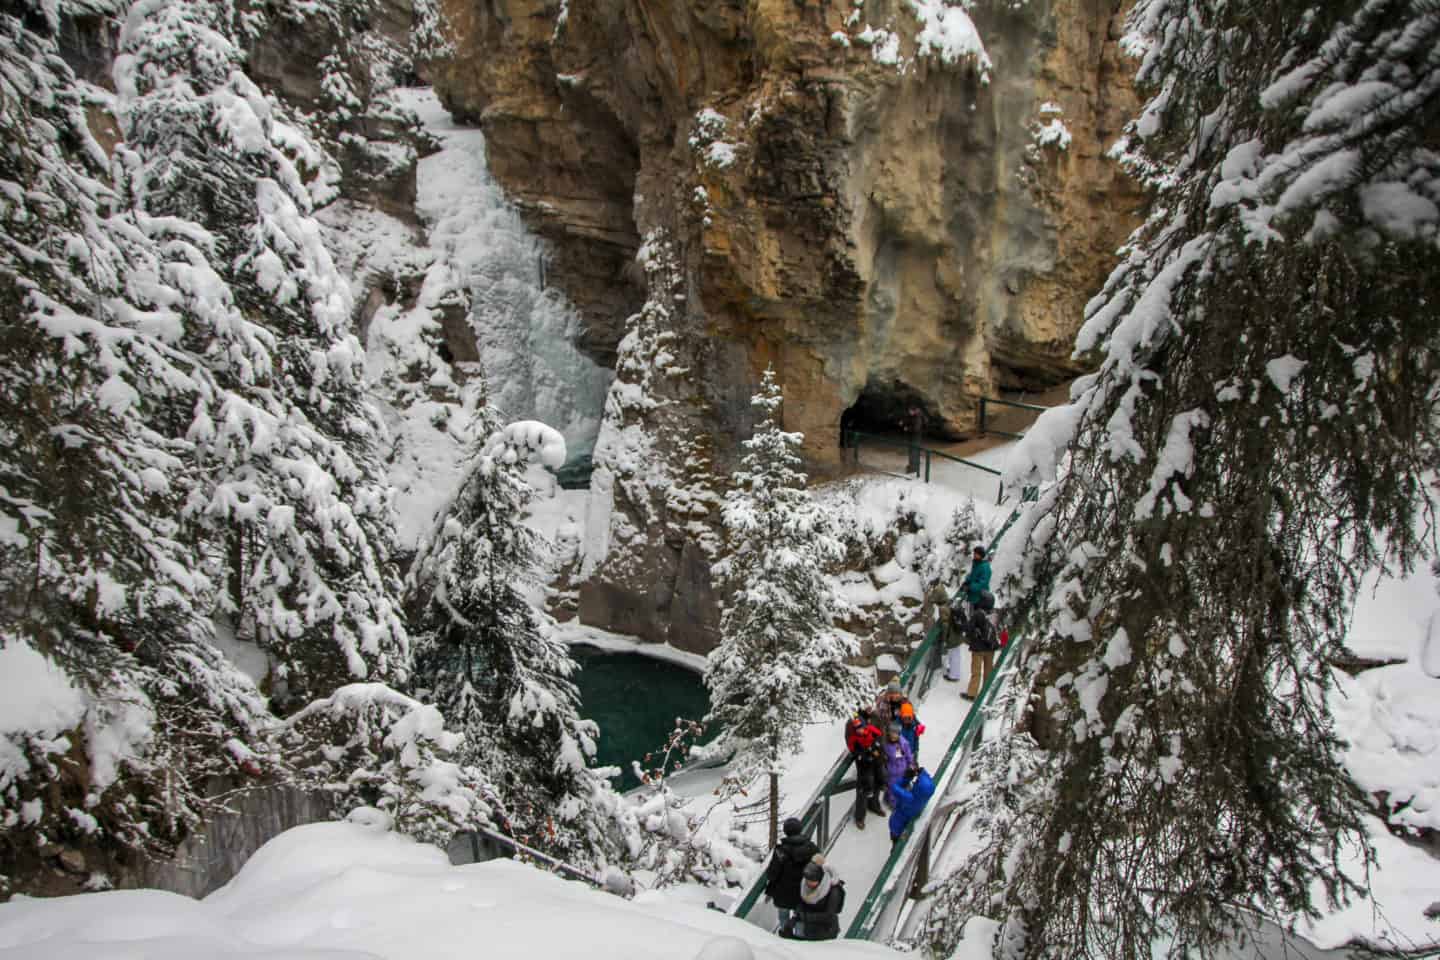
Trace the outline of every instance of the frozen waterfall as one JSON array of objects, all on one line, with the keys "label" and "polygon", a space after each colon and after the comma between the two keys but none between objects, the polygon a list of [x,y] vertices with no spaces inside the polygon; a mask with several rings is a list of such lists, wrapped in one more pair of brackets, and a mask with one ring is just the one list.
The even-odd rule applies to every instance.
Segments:
[{"label": "frozen waterfall", "polygon": [[408,103],[419,115],[427,131],[440,140],[443,149],[419,162],[417,210],[431,226],[430,242],[451,264],[472,295],[471,320],[494,402],[507,420],[535,419],[554,427],[565,437],[572,462],[590,457],[612,373],[596,364],[575,346],[583,321],[561,291],[544,285],[545,255],[543,242],[528,230],[514,204],[508,201],[487,168],[483,135],[478,129],[457,126],[430,91],[415,91]]}]

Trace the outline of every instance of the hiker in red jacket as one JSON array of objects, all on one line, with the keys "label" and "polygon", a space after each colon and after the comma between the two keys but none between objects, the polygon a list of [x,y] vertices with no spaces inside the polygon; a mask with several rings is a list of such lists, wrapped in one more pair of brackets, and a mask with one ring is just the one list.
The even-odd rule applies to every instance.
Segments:
[{"label": "hiker in red jacket", "polygon": [[845,740],[847,749],[855,759],[856,779],[855,820],[857,828],[863,829],[867,810],[882,816],[884,811],[879,802],[879,791],[881,783],[881,768],[880,745],[883,735],[879,727],[871,722],[869,709],[860,707],[847,723],[845,730]]}]

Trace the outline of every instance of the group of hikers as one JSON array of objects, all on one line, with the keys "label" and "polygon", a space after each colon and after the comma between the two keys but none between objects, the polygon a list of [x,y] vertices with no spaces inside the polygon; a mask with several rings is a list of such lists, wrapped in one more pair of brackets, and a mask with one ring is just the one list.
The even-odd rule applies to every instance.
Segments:
[{"label": "group of hikers", "polygon": [[[898,841],[932,796],[936,787],[930,774],[919,762],[920,737],[926,730],[897,679],[891,679],[873,704],[858,707],[845,726],[845,746],[855,761],[856,787],[854,814],[856,827],[863,830],[867,813],[884,816],[889,808],[889,833],[892,844]],[[803,823],[793,816],[784,822],[782,836],[767,867],[765,894],[773,900],[780,917],[780,936],[792,939],[823,940],[838,938],[845,893],[844,884],[828,864],[815,842],[802,835]],[[989,589],[991,574],[984,547],[978,545],[972,550],[973,563],[953,603],[941,584],[932,599],[936,601],[947,680],[959,681],[962,644],[971,650],[970,684],[961,697],[973,700],[980,694],[993,669],[994,655],[1004,641],[988,618],[995,605]]]},{"label": "group of hikers", "polygon": [[[911,702],[905,697],[898,680],[891,679],[873,706],[860,706],[845,727],[845,745],[855,759],[856,785],[855,822],[863,830],[867,811],[883,816],[886,812],[881,800],[889,807],[889,831],[892,844],[898,840],[933,795],[935,787],[930,773],[918,764],[919,738],[924,731]],[[766,895],[772,899],[780,916],[780,936],[792,939],[815,940],[835,939],[839,934],[839,917],[844,905],[845,888],[814,842],[802,835],[802,821],[793,817],[785,820],[782,837],[767,867]]]},{"label": "group of hikers", "polygon": [[889,829],[892,843],[899,838],[933,793],[934,785],[931,776],[919,763],[919,736],[925,732],[913,705],[905,696],[897,679],[891,679],[873,707],[859,707],[845,725],[845,744],[855,762],[856,782],[855,820],[857,828],[863,829],[867,812],[882,816],[887,812],[881,801],[890,808]]}]

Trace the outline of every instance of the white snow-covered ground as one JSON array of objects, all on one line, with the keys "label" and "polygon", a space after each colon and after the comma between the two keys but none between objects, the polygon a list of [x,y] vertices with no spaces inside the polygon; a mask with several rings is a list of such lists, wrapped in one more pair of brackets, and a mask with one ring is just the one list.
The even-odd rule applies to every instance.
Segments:
[{"label": "white snow-covered ground", "polygon": [[287,831],[258,851],[230,884],[201,901],[161,891],[117,891],[54,899],[18,899],[0,906],[0,960],[432,960],[510,958],[529,960],[685,960],[792,960],[821,955],[842,960],[895,956],[891,950],[864,943],[803,944],[784,941],[724,913],[645,894],[630,902],[508,860],[452,867],[443,853],[372,825],[355,822],[310,825]]},{"label": "white snow-covered ground", "polygon": [[[930,482],[928,486],[936,486],[973,497],[978,503],[995,504],[999,496],[999,477],[966,464],[935,456],[931,460]],[[907,466],[907,451],[899,447],[888,447],[871,444],[861,444],[860,463],[863,468],[887,473],[904,478]],[[966,461],[1001,470],[1015,444],[1004,444],[964,457]],[[910,478],[908,482],[917,487],[927,487],[922,478]]]},{"label": "white snow-covered ground", "polygon": [[[175,960],[182,957],[249,958],[253,960],[345,960],[349,958],[542,957],[706,958],[710,960],[801,957],[821,949],[834,958],[893,955],[871,944],[798,944],[775,939],[762,928],[704,908],[707,900],[725,908],[747,888],[668,887],[627,902],[507,861],[452,868],[440,852],[358,822],[315,825],[289,831],[261,850],[230,885],[201,902],[158,891],[122,891],[0,905],[0,959]],[[1349,768],[1366,791],[1385,791],[1404,808],[1397,820],[1416,828],[1440,829],[1440,682],[1422,668],[1434,653],[1433,627],[1440,609],[1436,578],[1425,569],[1406,579],[1372,576],[1357,608],[1349,645],[1359,654],[1405,661],[1341,679],[1333,701]],[[1440,898],[1440,870],[1433,856],[1391,835],[1375,818],[1370,833],[1380,861],[1371,878],[1374,895],[1300,929],[1314,944],[1329,948],[1355,939],[1408,949],[1436,938],[1436,925],[1423,912]],[[882,528],[893,519],[900,492],[933,539],[965,496],[944,483],[926,485],[895,478],[871,477],[820,490],[820,495],[850,501],[854,522]],[[890,851],[886,818],[869,816],[863,832],[852,827],[853,791],[831,798],[831,828],[842,828],[829,860],[849,888],[844,923],[849,924]],[[781,780],[784,814],[799,813],[843,749],[843,719],[810,725],[801,751],[789,760]],[[671,780],[704,834],[724,841],[740,833],[763,845],[764,823],[738,824],[734,804],[713,795],[722,771],[695,769]],[[956,684],[939,679],[917,706],[927,729],[921,748],[921,762],[934,771],[969,708]],[[583,523],[584,492],[551,488],[538,501],[529,521],[556,540]],[[657,655],[699,668],[699,658],[572,623],[556,627],[567,640]],[[871,573],[886,586],[908,582],[924,552],[907,541],[888,571]],[[978,918],[951,960],[989,960],[990,922]],[[34,673],[28,650],[12,647],[0,652],[4,690]],[[69,702],[62,690],[52,699],[6,697],[10,712],[52,710],[61,723]],[[967,834],[960,828],[937,862],[934,875],[942,875],[966,853]],[[983,524],[994,530],[1008,510],[976,503]],[[764,865],[756,862],[742,871],[752,879]]]}]

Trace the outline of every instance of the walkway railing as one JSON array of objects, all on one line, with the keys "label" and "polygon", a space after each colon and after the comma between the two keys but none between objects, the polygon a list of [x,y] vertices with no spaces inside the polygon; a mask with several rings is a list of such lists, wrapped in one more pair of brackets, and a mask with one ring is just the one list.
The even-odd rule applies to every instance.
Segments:
[{"label": "walkway railing", "polygon": [[[866,898],[844,935],[851,939],[872,939],[875,935],[880,921],[895,900],[896,895],[903,890],[902,900],[919,898],[929,881],[929,872],[933,851],[944,836],[958,807],[937,801],[936,805],[927,807],[895,844],[889,857],[869,889]],[[1012,651],[1021,646],[1021,641],[1013,638],[1002,650],[996,665],[951,743],[934,777],[936,798],[943,797],[965,766],[973,750],[982,741],[985,711],[1003,685]]]},{"label": "walkway railing", "polygon": [[582,881],[596,888],[617,893],[621,891],[610,888],[602,879],[591,872],[554,857],[511,837],[485,826],[478,826],[467,832],[473,860],[478,863],[482,861],[481,838],[494,846],[510,848],[512,857],[521,861],[530,860],[567,879]]},{"label": "walkway railing", "polygon": [[[996,477],[1001,476],[1002,471],[994,467],[950,454],[911,441],[897,440],[893,438],[850,429],[843,434],[843,443],[846,449],[851,451],[851,462],[857,466],[860,464],[860,443],[907,451],[908,473],[914,473],[926,483],[931,483],[933,459],[937,458],[954,462]],[[1003,488],[997,482],[997,503],[1003,496]]]},{"label": "walkway railing", "polygon": [[1018,439],[1024,436],[1023,432],[1013,432],[997,429],[994,425],[994,416],[989,409],[996,406],[1022,410],[1037,413],[1041,413],[1049,408],[1045,406],[982,396],[979,399],[979,419],[978,428],[981,436],[992,434],[1013,439]]},{"label": "walkway railing", "polygon": [[[801,812],[802,835],[815,841],[818,847],[828,854],[840,831],[832,829],[830,797],[853,790],[856,781],[846,776],[855,761],[847,751],[842,753]],[[935,776],[937,807],[945,809],[939,802],[951,771],[962,769],[970,749],[962,749],[968,738],[978,741],[984,707],[994,695],[1010,650],[1019,646],[1013,638],[1002,651],[996,669],[989,677],[950,745]],[[916,832],[913,824],[896,844],[846,934],[846,938],[868,938],[891,898],[894,885],[889,882]],[[940,629],[937,623],[928,630],[923,641],[911,655],[900,675],[901,688],[918,698],[928,689],[941,663]],[[767,880],[763,870],[731,911],[736,917],[747,918],[764,893]],[[1024,505],[1039,496],[1035,488],[1026,488],[1020,502],[988,545],[991,553],[1018,518]],[[929,827],[935,808],[928,807],[921,815],[927,872],[930,840]]]},{"label": "walkway railing", "polygon": [[[855,788],[855,778],[847,777],[854,763],[854,757],[843,751],[799,815],[802,825],[802,835],[813,840],[822,851],[828,853],[840,831],[834,830],[830,799],[835,795],[848,793]],[[920,645],[911,655],[900,675],[901,686],[908,691],[915,688],[918,680],[920,688],[927,688],[939,663],[938,650],[939,627],[932,627]],[[736,916],[746,919],[762,895],[767,882],[763,871],[731,912]]]},{"label": "walkway railing", "polygon": [[[926,807],[895,844],[888,859],[868,891],[866,898],[844,936],[851,939],[870,939],[875,935],[879,922],[902,887],[900,880],[905,879],[903,900],[918,898],[928,883],[932,850],[944,839],[957,811],[956,805],[941,801],[983,736],[985,710],[998,694],[1012,671],[1008,667],[1015,657],[1014,651],[1023,645],[1023,638],[1013,636],[1001,652],[998,661],[950,744],[935,775],[935,803]],[[1024,505],[1038,498],[1038,488],[1025,488],[1020,502],[991,541],[987,552],[993,554],[1000,541],[1019,517]],[[935,626],[930,635],[939,635]]]}]

